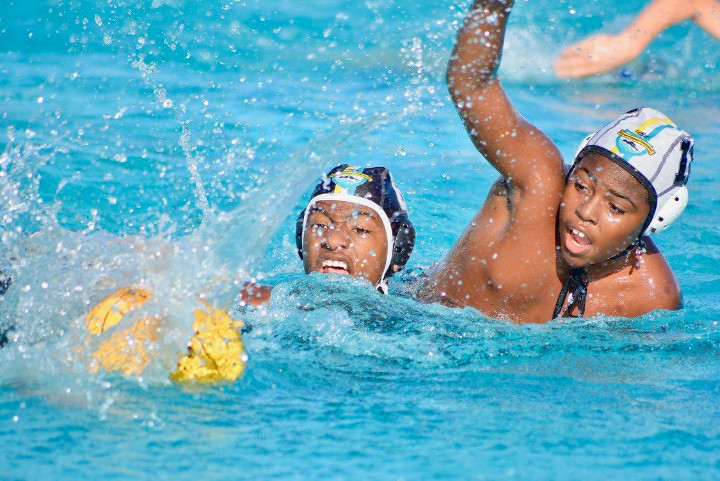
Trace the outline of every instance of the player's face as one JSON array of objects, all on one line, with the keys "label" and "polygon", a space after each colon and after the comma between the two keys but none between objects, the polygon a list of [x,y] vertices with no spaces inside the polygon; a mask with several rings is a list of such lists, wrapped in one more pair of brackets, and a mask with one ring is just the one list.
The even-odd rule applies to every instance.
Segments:
[{"label": "player's face", "polygon": [[645,187],[625,169],[599,154],[591,153],[582,159],[569,178],[563,196],[559,211],[558,226],[561,252],[566,262],[573,267],[582,267],[602,262],[623,251],[636,240],[649,213],[648,193]]},{"label": "player's face", "polygon": [[378,214],[370,208],[352,202],[323,200],[313,204],[308,214],[303,239],[303,260],[306,273],[315,272],[345,274],[366,279],[374,285],[378,284],[383,275],[387,258],[388,240],[384,225]]}]

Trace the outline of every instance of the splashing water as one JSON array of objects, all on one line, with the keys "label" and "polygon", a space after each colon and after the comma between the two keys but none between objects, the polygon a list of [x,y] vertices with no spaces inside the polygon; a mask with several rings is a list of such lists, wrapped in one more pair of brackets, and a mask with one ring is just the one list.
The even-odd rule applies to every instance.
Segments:
[{"label": "splashing water", "polygon": [[[693,133],[697,141],[690,205],[679,223],[657,239],[684,289],[686,308],[676,313],[656,312],[635,320],[594,318],[520,327],[486,318],[475,311],[420,304],[408,297],[379,295],[359,279],[303,274],[293,243],[294,219],[313,183],[334,164],[388,165],[405,195],[419,238],[408,269],[426,268],[445,253],[475,213],[496,173],[476,154],[446,94],[443,72],[465,5],[406,2],[209,2],[135,0],[11,2],[0,12],[0,217],[0,268],[13,274],[13,285],[0,302],[0,324],[16,326],[6,347],[0,350],[0,418],[4,419],[5,473],[9,478],[52,479],[155,477],[259,478],[500,479],[715,479],[720,443],[717,408],[720,298],[717,173],[711,160],[719,148],[718,45],[687,23],[660,37],[629,69],[579,83],[555,80],[549,66],[562,47],[595,31],[621,29],[645,2],[634,0],[619,7],[600,2],[519,2],[512,18],[501,74],[514,103],[570,156],[583,136],[619,112],[639,104],[655,105]],[[248,324],[243,335],[250,358],[244,379],[212,388],[180,387],[166,378],[191,335],[192,313],[202,299],[229,308],[243,281],[252,276],[276,285],[271,306],[232,312]],[[151,300],[126,316],[128,322],[156,315],[164,320],[162,336],[152,345],[154,359],[142,376],[87,372],[98,340],[88,338],[83,319],[92,305],[125,284],[141,286],[154,293]],[[390,290],[402,294],[408,283],[393,277]]]}]

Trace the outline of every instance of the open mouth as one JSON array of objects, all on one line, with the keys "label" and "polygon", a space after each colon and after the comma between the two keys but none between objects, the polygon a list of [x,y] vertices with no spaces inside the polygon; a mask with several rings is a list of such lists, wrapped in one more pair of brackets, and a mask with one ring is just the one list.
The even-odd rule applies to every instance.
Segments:
[{"label": "open mouth", "polygon": [[345,274],[349,274],[347,263],[343,261],[337,260],[324,260],[322,263],[322,267],[321,271],[324,273]]},{"label": "open mouth", "polygon": [[565,244],[566,249],[573,255],[581,255],[590,250],[592,242],[585,233],[577,229],[570,227],[566,227]]}]

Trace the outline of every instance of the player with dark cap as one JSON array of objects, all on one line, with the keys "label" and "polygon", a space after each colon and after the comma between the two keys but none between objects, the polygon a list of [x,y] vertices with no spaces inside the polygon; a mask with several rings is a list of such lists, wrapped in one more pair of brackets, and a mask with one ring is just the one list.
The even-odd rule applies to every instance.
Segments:
[{"label": "player with dark cap", "polygon": [[[387,279],[404,267],[414,247],[415,231],[409,219],[406,204],[388,169],[384,167],[358,168],[342,164],[327,173],[316,186],[306,207],[300,214],[296,223],[296,245],[306,273],[316,272],[348,275],[366,279],[381,292],[388,293]],[[272,287],[249,283],[243,290],[242,297],[245,302],[255,306],[268,302]]]}]

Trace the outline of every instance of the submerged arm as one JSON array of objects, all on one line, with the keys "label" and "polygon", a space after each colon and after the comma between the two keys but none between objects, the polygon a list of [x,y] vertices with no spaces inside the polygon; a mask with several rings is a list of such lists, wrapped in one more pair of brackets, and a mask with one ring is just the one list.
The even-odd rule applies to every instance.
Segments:
[{"label": "submerged arm", "polygon": [[521,193],[529,188],[534,188],[553,179],[561,179],[563,170],[562,159],[554,144],[539,130],[520,116],[513,107],[500,84],[496,74],[500,61],[507,20],[514,0],[476,0],[467,15],[459,32],[447,71],[448,88],[458,111],[475,146],[483,155],[509,182],[512,189]]},{"label": "submerged arm", "polygon": [[244,284],[240,294],[241,301],[247,305],[257,307],[265,304],[270,301],[271,293],[273,286],[263,285],[252,281],[244,282]]},{"label": "submerged arm", "polygon": [[565,49],[558,58],[555,64],[556,74],[561,77],[578,78],[609,71],[635,59],[662,32],[668,28],[690,18],[716,39],[720,40],[720,3],[716,0],[655,0],[645,7],[630,26],[617,35],[597,34],[589,37]]}]

